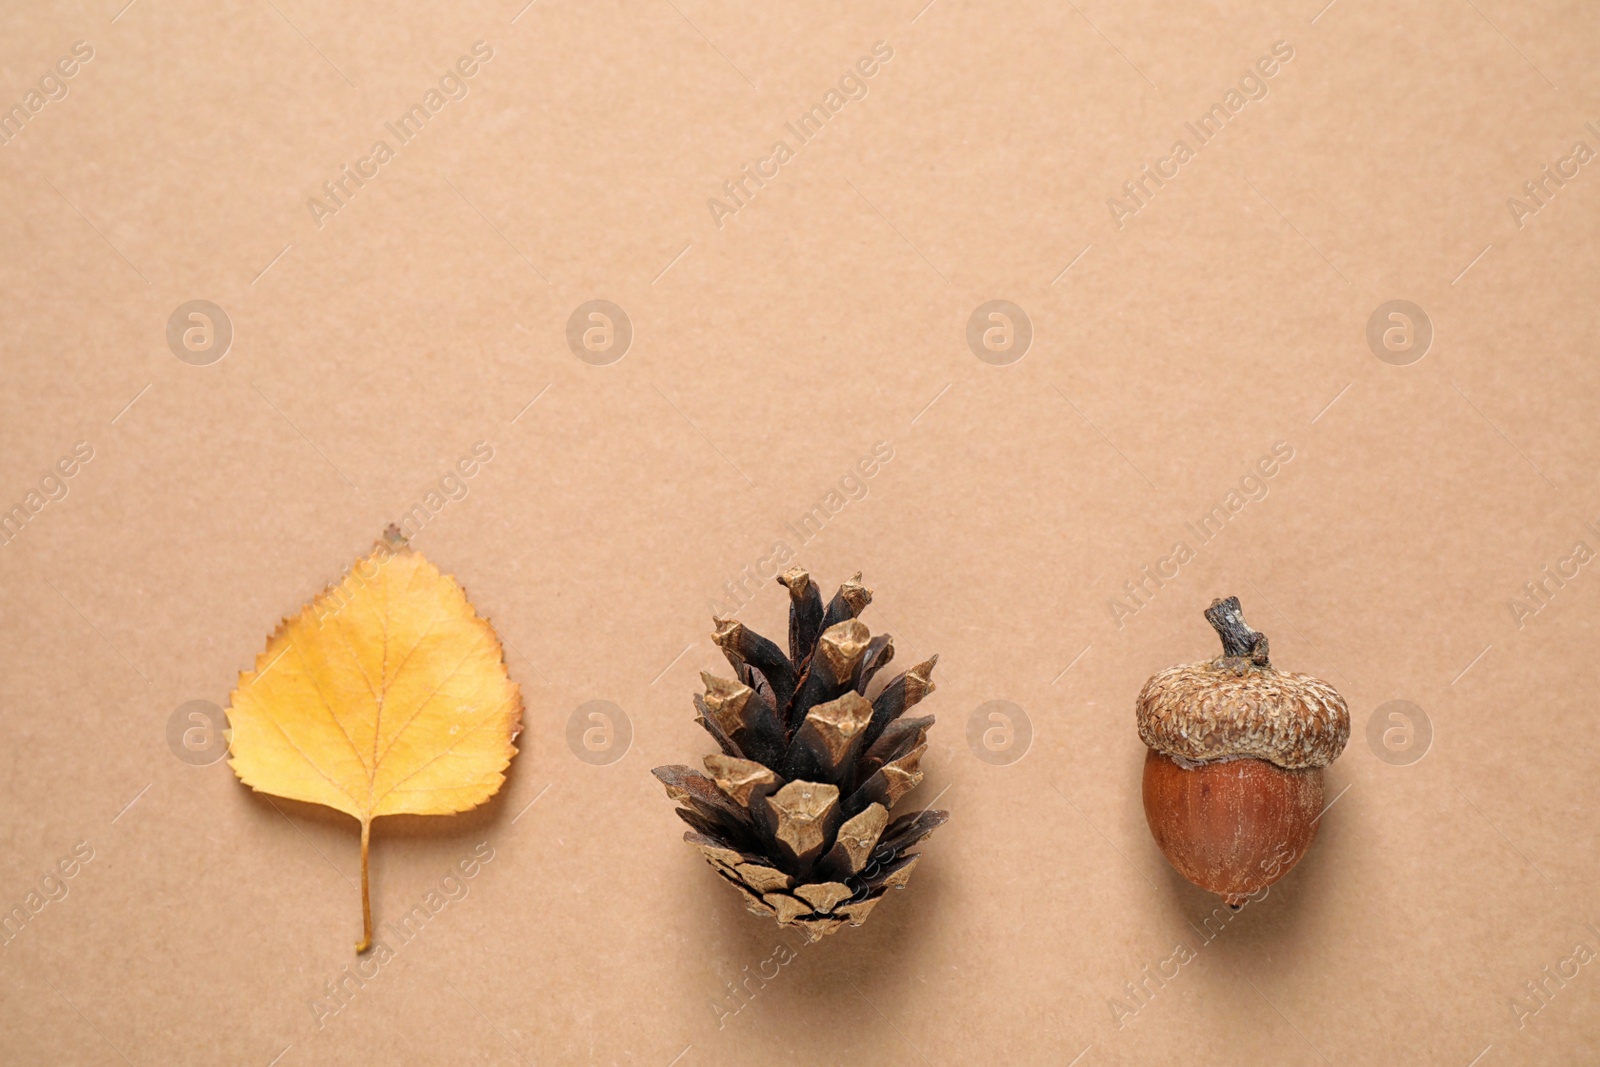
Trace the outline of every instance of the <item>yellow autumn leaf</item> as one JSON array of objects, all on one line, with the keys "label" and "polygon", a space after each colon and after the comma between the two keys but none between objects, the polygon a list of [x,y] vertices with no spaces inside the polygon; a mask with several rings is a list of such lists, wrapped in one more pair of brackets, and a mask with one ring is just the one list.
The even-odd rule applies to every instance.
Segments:
[{"label": "yellow autumn leaf", "polygon": [[353,816],[360,822],[363,934],[357,952],[368,949],[373,935],[367,872],[371,820],[383,814],[451,814],[478,806],[497,793],[515,748],[522,710],[519,688],[507,675],[501,644],[489,623],[476,614],[459,584],[406,545],[392,526],[389,543],[382,542],[343,578],[279,625],[251,670],[242,672],[229,709],[232,767],[243,782],[260,792],[330,807]]}]

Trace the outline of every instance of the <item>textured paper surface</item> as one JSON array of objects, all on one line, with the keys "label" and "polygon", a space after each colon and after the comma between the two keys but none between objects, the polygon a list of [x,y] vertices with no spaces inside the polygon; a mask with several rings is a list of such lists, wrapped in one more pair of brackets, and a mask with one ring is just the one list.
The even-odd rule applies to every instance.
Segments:
[{"label": "textured paper surface", "polygon": [[[793,1063],[1577,1064],[1600,1058],[1600,925],[1595,712],[1600,526],[1595,240],[1600,234],[1600,15],[1583,3],[1009,4],[478,3],[385,5],[15,4],[0,17],[0,293],[0,510],[2,903],[13,915],[0,952],[0,1060],[14,1064]],[[697,762],[711,744],[691,720],[699,670],[726,669],[710,638],[713,611],[782,637],[786,594],[771,578],[790,552],[830,588],[859,568],[877,595],[863,621],[894,634],[903,665],[940,653],[927,780],[908,801],[950,810],[910,884],[856,928],[815,945],[749,914],[689,845],[649,766]],[[250,794],[227,769],[214,715],[269,633],[356,558],[397,521],[497,626],[528,709],[507,784],[484,809],[447,819],[378,820],[373,905],[389,955],[355,969],[357,843],[348,818]],[[1314,849],[1265,899],[1231,918],[1166,866],[1143,822],[1132,700],[1153,670],[1215,652],[1202,609],[1234,593],[1280,664],[1338,685],[1355,724]]]}]

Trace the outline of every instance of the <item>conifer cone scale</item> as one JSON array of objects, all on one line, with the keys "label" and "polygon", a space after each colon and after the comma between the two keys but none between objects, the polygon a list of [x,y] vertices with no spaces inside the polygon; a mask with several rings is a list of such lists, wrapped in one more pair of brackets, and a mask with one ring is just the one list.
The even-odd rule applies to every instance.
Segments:
[{"label": "conifer cone scale", "polygon": [[920,762],[934,717],[904,715],[935,689],[931,675],[937,656],[889,680],[871,700],[867,695],[876,675],[894,658],[893,641],[886,635],[872,636],[858,617],[873,595],[856,573],[826,603],[808,573],[796,566],[776,579],[791,593],[788,651],[732,619],[715,619],[715,638],[735,672],[734,680],[703,674],[705,694],[695,696],[697,719],[721,750],[704,758],[705,775],[681,764],[653,769],[690,829],[684,836],[743,897],[748,910],[803,929],[813,941],[845,924],[860,925],[890,888],[904,888],[921,854],[909,850],[949,818],[946,812],[927,810],[891,818],[894,804],[922,780]]}]

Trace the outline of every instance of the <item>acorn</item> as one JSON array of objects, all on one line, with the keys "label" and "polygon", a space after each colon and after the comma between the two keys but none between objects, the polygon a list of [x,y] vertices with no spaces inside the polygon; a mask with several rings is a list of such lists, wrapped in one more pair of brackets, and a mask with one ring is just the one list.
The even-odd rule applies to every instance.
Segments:
[{"label": "acorn", "polygon": [[1139,734],[1148,747],[1143,778],[1143,803],[1151,833],[1168,861],[1191,883],[1222,896],[1230,908],[1240,908],[1248,897],[1281,879],[1303,856],[1315,838],[1324,800],[1323,769],[1343,751],[1350,733],[1347,703],[1330,684],[1307,675],[1278,671],[1269,662],[1267,637],[1251,629],[1242,618],[1237,597],[1214,600],[1204,616],[1220,637],[1224,653],[1213,660],[1168,668],[1150,677],[1139,696],[1136,711]]}]

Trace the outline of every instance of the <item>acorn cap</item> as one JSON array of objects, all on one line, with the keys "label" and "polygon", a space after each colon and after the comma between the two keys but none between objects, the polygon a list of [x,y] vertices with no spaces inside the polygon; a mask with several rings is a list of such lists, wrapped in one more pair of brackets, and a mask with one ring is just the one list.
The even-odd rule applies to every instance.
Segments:
[{"label": "acorn cap", "polygon": [[1330,684],[1307,675],[1278,671],[1269,664],[1267,637],[1249,628],[1242,618],[1237,597],[1215,600],[1204,614],[1223,641],[1223,655],[1209,661],[1168,668],[1151,676],[1138,697],[1136,713],[1140,737],[1150,748],[1180,761],[1196,762],[1245,757],[1260,759],[1290,770],[1327,766],[1344,750],[1351,729],[1347,703]]}]

